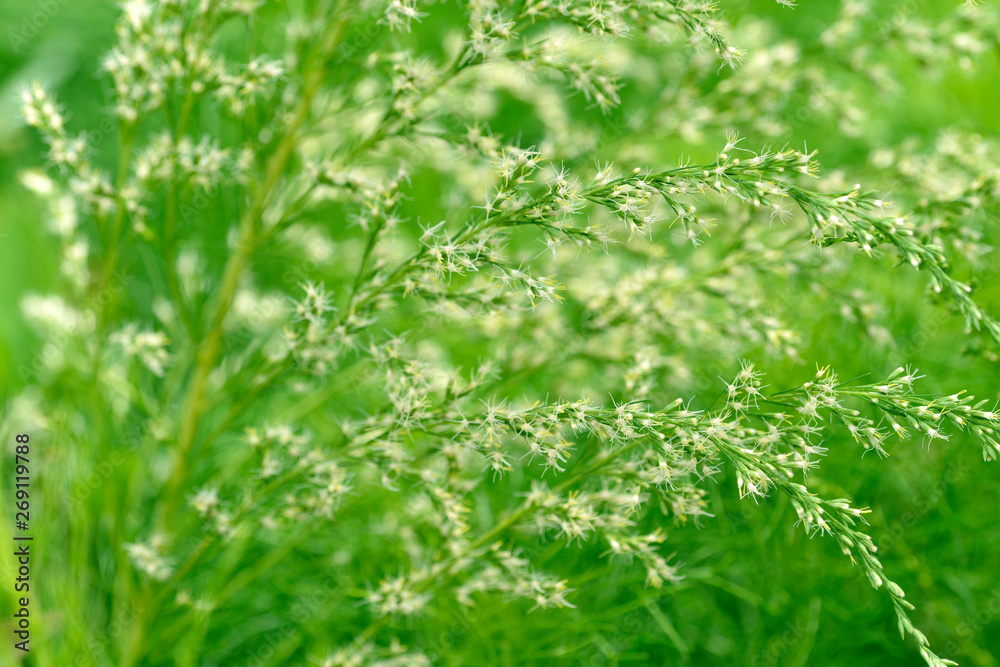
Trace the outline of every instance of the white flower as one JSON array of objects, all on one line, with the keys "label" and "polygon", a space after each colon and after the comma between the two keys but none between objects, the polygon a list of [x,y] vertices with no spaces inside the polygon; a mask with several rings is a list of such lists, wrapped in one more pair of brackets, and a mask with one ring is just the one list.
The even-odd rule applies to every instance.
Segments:
[{"label": "white flower", "polygon": [[21,305],[25,318],[51,334],[86,334],[92,332],[94,325],[93,313],[88,311],[82,312],[73,307],[60,297],[52,295],[47,296],[29,295],[22,300]]},{"label": "white flower", "polygon": [[192,498],[190,502],[193,508],[203,517],[213,513],[219,504],[218,490],[211,487],[206,487],[199,490]]},{"label": "white flower", "polygon": [[169,357],[166,348],[169,341],[163,333],[149,330],[139,330],[135,323],[127,325],[121,330],[110,337],[112,342],[122,347],[125,355],[137,357],[155,376],[162,377],[165,372],[165,368],[169,361]]},{"label": "white flower", "polygon": [[419,22],[427,13],[418,12],[416,0],[392,0],[386,9],[383,21],[389,26],[391,30],[400,30],[404,32],[409,32],[411,28],[411,22],[415,21]]},{"label": "white flower", "polygon": [[131,26],[133,30],[137,32],[141,31],[150,17],[152,16],[153,8],[152,4],[146,0],[127,0],[122,6],[125,19]]},{"label": "white flower", "polygon": [[125,544],[124,547],[137,570],[158,581],[164,581],[172,575],[172,568],[167,561],[159,552],[158,540],[153,539],[149,542],[140,542]]},{"label": "white flower", "polygon": [[18,174],[19,179],[25,187],[40,195],[48,195],[53,193],[55,189],[55,185],[51,179],[39,170],[33,169],[23,171]]}]

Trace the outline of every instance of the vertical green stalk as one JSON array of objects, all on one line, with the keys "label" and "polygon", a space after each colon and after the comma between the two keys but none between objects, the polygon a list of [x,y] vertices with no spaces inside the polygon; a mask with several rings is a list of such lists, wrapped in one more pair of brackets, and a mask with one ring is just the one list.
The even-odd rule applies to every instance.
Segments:
[{"label": "vertical green stalk", "polygon": [[[254,195],[252,203],[240,219],[236,244],[227,261],[220,286],[210,307],[207,322],[208,330],[199,347],[194,370],[183,403],[172,471],[165,484],[157,507],[156,530],[168,534],[177,516],[183,488],[190,469],[189,460],[206,406],[206,392],[208,379],[217,364],[222,347],[223,323],[234,301],[241,277],[251,258],[260,229],[263,214],[294,153],[301,129],[309,118],[313,99],[325,78],[328,58],[339,42],[347,26],[347,15],[339,11],[337,18],[329,25],[312,55],[311,68],[307,70],[299,104],[284,136],[267,163],[264,179]],[[158,600],[154,600],[151,586],[147,583],[142,594],[141,613],[125,643],[121,664],[125,667],[135,665],[145,653],[144,641],[149,626],[159,609]]]}]

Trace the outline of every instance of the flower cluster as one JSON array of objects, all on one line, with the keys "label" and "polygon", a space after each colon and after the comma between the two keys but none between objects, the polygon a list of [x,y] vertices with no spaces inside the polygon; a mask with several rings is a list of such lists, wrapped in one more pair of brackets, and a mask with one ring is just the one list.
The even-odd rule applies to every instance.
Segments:
[{"label": "flower cluster", "polygon": [[[891,602],[900,628],[931,667],[952,664],[935,656],[862,525],[868,511],[847,499],[821,497],[812,474],[839,438],[884,456],[910,437],[938,445],[962,432],[981,442],[985,460],[1000,459],[1000,411],[989,399],[916,393],[917,372],[905,365],[877,383],[842,382],[826,365],[802,384],[796,366],[817,349],[803,301],[814,301],[886,347],[894,341],[886,306],[842,277],[886,251],[923,274],[968,325],[1000,344],[1000,324],[952,260],[961,257],[975,276],[988,252],[986,219],[1000,208],[1000,178],[993,143],[973,134],[945,131],[931,148],[914,143],[868,146],[869,169],[893,180],[895,205],[837,170],[820,179],[815,151],[765,146],[751,151],[735,126],[767,141],[812,118],[835,118],[845,136],[860,141],[865,91],[841,84],[830,71],[863,72],[866,86],[892,79],[870,45],[852,46],[875,18],[865,4],[848,0],[814,45],[773,38],[758,20],[741,21],[735,36],[756,48],[743,59],[713,3],[682,0],[474,0],[456,4],[402,0],[334,1],[276,7],[256,1],[127,0],[104,71],[111,77],[117,142],[69,133],[65,111],[41,85],[22,91],[23,116],[48,148],[52,172],[24,171],[21,182],[46,201],[61,255],[59,291],[22,298],[22,313],[43,338],[43,359],[17,410],[40,417],[58,461],[93,460],[107,489],[101,508],[69,499],[56,524],[78,543],[100,538],[95,618],[104,618],[134,596],[145,605],[123,644],[103,659],[134,665],[148,659],[155,641],[175,647],[177,664],[196,664],[201,639],[265,608],[289,621],[277,599],[300,597],[310,622],[294,619],[282,650],[324,665],[426,665],[434,648],[406,649],[436,619],[510,602],[520,612],[575,607],[588,578],[551,552],[581,553],[654,589],[695,584],[686,530],[711,528],[723,502],[786,496],[806,534],[828,536]],[[931,67],[953,60],[969,66],[996,42],[988,9],[968,7],[935,29],[908,17],[884,26],[886,39],[913,44],[906,58]],[[724,148],[701,159],[662,157],[677,136],[693,144],[726,128]],[[816,116],[789,118],[789,100],[807,99]],[[663,91],[646,101],[628,89],[637,83]],[[266,27],[286,12],[295,17],[284,33]],[[229,635],[219,641],[218,661],[240,661],[228,653]],[[97,474],[68,465],[68,482]],[[250,47],[226,41],[246,30]],[[316,586],[321,570],[337,585]]]},{"label": "flower cluster", "polygon": [[134,323],[128,325],[120,331],[111,336],[111,341],[121,346],[127,356],[137,357],[148,370],[157,376],[164,376],[165,368],[169,362],[169,356],[166,348],[169,342],[167,338],[162,332],[150,331],[140,331]]}]

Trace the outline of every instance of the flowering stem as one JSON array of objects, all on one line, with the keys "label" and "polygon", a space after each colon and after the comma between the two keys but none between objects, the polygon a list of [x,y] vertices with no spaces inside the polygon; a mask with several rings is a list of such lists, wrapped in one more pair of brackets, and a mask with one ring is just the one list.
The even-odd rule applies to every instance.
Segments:
[{"label": "flowering stem", "polygon": [[[158,524],[161,529],[167,529],[176,514],[179,490],[187,475],[188,464],[187,460],[195,442],[197,432],[204,409],[204,396],[208,377],[214,369],[221,348],[223,323],[235,297],[241,275],[252,254],[262,215],[295,149],[299,132],[310,114],[312,100],[325,77],[325,69],[321,64],[307,75],[298,107],[285,135],[269,161],[262,184],[250,206],[241,219],[236,245],[226,264],[216,302],[208,321],[209,329],[199,348],[194,372],[183,407],[173,470],[164,488],[162,510]],[[321,63],[339,40],[347,24],[346,16],[342,14],[326,33],[317,51]]]},{"label": "flowering stem", "polygon": [[[268,162],[264,179],[251,205],[241,218],[237,243],[227,262],[209,323],[209,329],[199,348],[193,375],[184,401],[173,468],[162,493],[156,527],[166,533],[177,516],[181,489],[188,473],[188,459],[193,448],[203,412],[208,377],[214,369],[221,347],[223,322],[234,300],[240,277],[252,253],[262,214],[294,151],[300,130],[310,115],[312,99],[325,78],[324,63],[342,36],[347,24],[347,14],[341,12],[338,19],[329,26],[314,54],[320,65],[308,72],[297,109],[284,137]],[[146,603],[125,648],[122,664],[126,667],[134,665],[143,655],[142,642],[152,613],[151,592],[147,584],[144,597]]]}]

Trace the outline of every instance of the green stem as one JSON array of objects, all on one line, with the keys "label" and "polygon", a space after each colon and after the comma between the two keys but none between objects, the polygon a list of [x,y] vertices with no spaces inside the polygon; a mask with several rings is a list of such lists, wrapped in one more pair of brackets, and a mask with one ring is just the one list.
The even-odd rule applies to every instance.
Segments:
[{"label": "green stem", "polygon": [[[194,370],[183,405],[173,468],[162,492],[158,507],[157,530],[168,533],[179,512],[180,494],[188,475],[190,457],[205,408],[208,379],[215,368],[221,350],[223,323],[233,303],[241,276],[252,254],[264,211],[294,152],[300,131],[309,117],[313,99],[326,75],[325,63],[344,33],[348,20],[347,12],[338,12],[337,20],[331,23],[313,53],[313,62],[320,62],[319,66],[307,71],[299,104],[283,138],[268,163],[263,181],[250,206],[241,218],[236,246],[226,263],[221,284],[208,321],[208,330],[197,355]],[[143,644],[150,620],[155,614],[159,605],[153,605],[151,589],[147,586],[143,598],[146,603],[126,645],[122,663],[124,667],[131,667],[146,653]]]},{"label": "green stem", "polygon": [[[173,470],[165,486],[158,524],[161,530],[167,530],[176,515],[180,489],[188,473],[188,458],[194,446],[204,407],[207,381],[215,367],[221,348],[224,320],[234,301],[241,277],[253,251],[263,213],[295,150],[299,132],[310,115],[312,101],[325,76],[325,68],[321,65],[307,74],[298,108],[282,140],[269,161],[263,181],[252,203],[240,220],[236,247],[228,259],[212,313],[208,320],[208,332],[198,352],[195,369],[182,410]],[[323,38],[317,50],[317,55],[329,53],[339,40],[348,22],[342,15]]]}]

